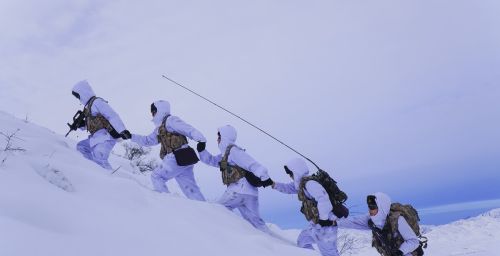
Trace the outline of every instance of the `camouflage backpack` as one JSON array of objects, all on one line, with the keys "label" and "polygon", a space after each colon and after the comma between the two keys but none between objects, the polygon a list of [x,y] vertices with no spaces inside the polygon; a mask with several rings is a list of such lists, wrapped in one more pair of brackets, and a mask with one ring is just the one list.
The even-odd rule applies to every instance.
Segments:
[{"label": "camouflage backpack", "polygon": [[167,115],[163,120],[160,127],[158,129],[158,134],[157,138],[158,140],[161,144],[160,154],[160,158],[163,159],[167,154],[171,153],[180,148],[184,145],[189,143],[188,142],[186,136],[183,135],[178,133],[173,132],[169,132],[166,128],[166,124],[167,120],[170,116],[171,115]]},{"label": "camouflage backpack", "polygon": [[240,179],[246,176],[247,171],[240,167],[235,165],[230,165],[228,162],[229,155],[231,150],[235,145],[229,145],[226,149],[225,153],[222,158],[219,164],[221,172],[223,184],[225,185],[229,185],[236,182]]},{"label": "camouflage backpack", "polygon": [[305,194],[305,185],[308,181],[313,180],[319,183],[325,190],[328,193],[330,201],[333,207],[332,211],[336,216],[340,218],[348,216],[349,210],[342,204],[347,200],[347,196],[345,192],[341,191],[337,185],[336,181],[330,177],[328,173],[320,169],[316,173],[310,176],[306,176],[302,178],[299,187],[298,195],[299,199],[302,203],[301,211],[305,216],[308,221],[312,221],[314,223],[318,223],[319,219],[319,213],[317,207],[317,202],[313,199],[309,199]]},{"label": "camouflage backpack", "polygon": [[261,179],[253,173],[242,168],[236,165],[230,165],[228,161],[229,156],[230,152],[233,147],[238,147],[234,145],[229,145],[226,149],[225,153],[219,163],[222,179],[224,185],[229,185],[236,182],[244,177],[248,182],[251,185],[255,187],[259,187],[263,186]]},{"label": "camouflage backpack", "polygon": [[[408,204],[404,205],[397,203],[391,203],[390,212],[387,217],[386,222],[382,230],[372,228],[373,234],[372,246],[376,248],[378,252],[385,256],[386,255],[391,256],[387,254],[387,246],[394,248],[399,248],[404,241],[402,236],[398,230],[398,220],[400,216],[403,216],[420,241],[420,246],[410,254],[413,256],[419,256],[424,255],[423,248],[427,248],[427,238],[422,236],[420,232],[419,222],[420,220],[418,213],[414,207]],[[375,234],[377,232],[380,234]]]},{"label": "camouflage backpack", "polygon": [[116,139],[121,137],[111,124],[103,115],[99,114],[95,116],[92,115],[92,107],[95,100],[100,99],[104,101],[103,99],[95,96],[93,96],[89,101],[84,108],[84,113],[86,122],[86,126],[88,131],[92,135],[98,131],[102,129],[106,129],[111,136]]}]

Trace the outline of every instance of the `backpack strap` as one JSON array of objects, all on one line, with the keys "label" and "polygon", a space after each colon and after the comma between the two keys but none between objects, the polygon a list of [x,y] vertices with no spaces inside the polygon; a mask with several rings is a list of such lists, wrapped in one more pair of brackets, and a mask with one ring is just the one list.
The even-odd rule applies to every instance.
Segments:
[{"label": "backpack strap", "polygon": [[91,109],[95,101],[95,100],[100,99],[107,103],[109,102],[105,100],[100,97],[94,96],[92,96],[89,100],[84,107],[84,109],[88,109],[88,114],[91,115],[92,113]]},{"label": "backpack strap", "polygon": [[225,151],[225,153],[222,159],[222,161],[226,162],[227,164],[228,160],[228,159],[231,149],[236,145],[232,144],[228,146],[227,147]]},{"label": "backpack strap", "polygon": [[228,146],[227,147],[223,156],[220,162],[219,161],[219,166],[221,171],[226,170],[228,168],[229,168],[228,158],[231,150],[234,146],[234,144]]},{"label": "backpack strap", "polygon": [[91,107],[92,107],[94,102],[97,98],[96,96],[92,96],[89,100],[84,107],[86,109],[88,109],[88,114],[91,114]]},{"label": "backpack strap", "polygon": [[166,123],[169,116],[170,118],[170,115],[166,115],[163,119],[162,124],[161,122],[161,127],[164,127],[165,131],[166,129]]},{"label": "backpack strap", "polygon": [[228,145],[223,156],[219,164],[220,169],[223,183],[224,185],[228,185],[233,183],[236,182],[242,178],[246,178],[249,183],[253,186],[257,186],[259,184],[252,184],[251,179],[250,181],[249,176],[250,172],[236,165],[230,165],[228,162],[229,155],[231,150],[236,145]]}]

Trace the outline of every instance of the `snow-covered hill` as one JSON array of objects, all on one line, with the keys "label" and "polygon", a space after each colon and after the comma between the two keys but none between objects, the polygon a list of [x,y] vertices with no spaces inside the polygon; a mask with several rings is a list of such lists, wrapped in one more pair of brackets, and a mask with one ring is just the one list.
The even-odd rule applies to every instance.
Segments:
[{"label": "snow-covered hill", "polygon": [[[0,255],[215,255],[317,255],[317,252],[301,249],[256,230],[238,216],[217,204],[192,201],[174,194],[161,194],[151,191],[148,177],[134,172],[125,160],[113,155],[112,163],[122,167],[112,175],[84,158],[74,150],[75,142],[49,130],[26,121],[17,119],[6,113],[0,111],[0,162]],[[430,240],[426,255],[494,255],[500,247],[500,208],[477,217],[441,226],[425,227],[426,235]],[[338,248],[349,247],[342,255],[377,255],[370,245],[370,233],[356,230],[341,230]],[[299,230],[281,230],[274,225],[269,224],[274,231],[290,241],[295,241]],[[9,146],[12,150],[4,151],[11,134]]]},{"label": "snow-covered hill", "polygon": [[[82,157],[74,149],[76,142],[54,133],[49,130],[15,118],[0,111],[0,131],[7,135],[17,131],[12,140],[12,146],[23,148],[26,152],[2,152],[0,160],[5,160],[0,168],[0,255],[194,255],[231,255],[235,252],[239,255],[314,255],[313,252],[295,247],[256,230],[238,216],[218,204],[196,202],[174,195],[159,194],[148,189],[140,176],[126,175],[126,165],[113,175]],[[2,150],[6,142],[0,137]]]}]

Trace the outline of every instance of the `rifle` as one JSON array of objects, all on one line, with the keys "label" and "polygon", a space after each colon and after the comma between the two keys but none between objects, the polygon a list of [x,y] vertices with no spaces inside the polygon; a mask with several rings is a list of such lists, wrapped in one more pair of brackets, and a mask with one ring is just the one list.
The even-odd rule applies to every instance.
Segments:
[{"label": "rifle", "polygon": [[392,251],[392,247],[388,242],[384,236],[382,231],[380,228],[376,227],[372,220],[371,219],[368,221],[368,225],[372,231],[372,233],[375,239],[379,242],[383,249],[384,253],[384,255],[391,255]]},{"label": "rifle", "polygon": [[78,110],[74,116],[73,117],[73,123],[71,124],[67,123],[70,129],[66,134],[65,137],[67,137],[71,131],[75,131],[79,128],[84,126],[85,124],[85,116],[83,112],[84,111]]}]

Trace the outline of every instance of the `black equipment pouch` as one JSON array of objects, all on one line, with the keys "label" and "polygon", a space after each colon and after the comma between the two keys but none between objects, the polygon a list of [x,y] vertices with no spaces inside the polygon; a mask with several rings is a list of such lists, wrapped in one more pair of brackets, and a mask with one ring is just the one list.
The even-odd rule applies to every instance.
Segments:
[{"label": "black equipment pouch", "polygon": [[195,164],[199,161],[199,159],[194,149],[189,146],[185,148],[181,148],[173,151],[176,161],[179,166],[187,166]]}]

